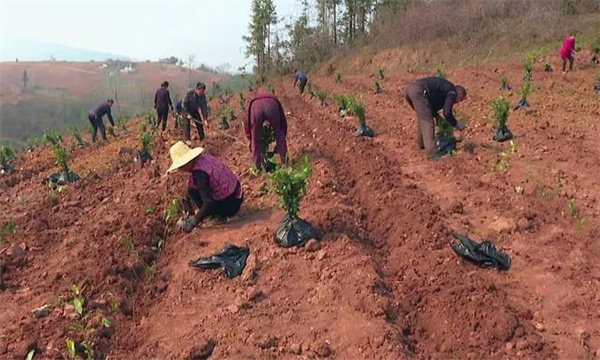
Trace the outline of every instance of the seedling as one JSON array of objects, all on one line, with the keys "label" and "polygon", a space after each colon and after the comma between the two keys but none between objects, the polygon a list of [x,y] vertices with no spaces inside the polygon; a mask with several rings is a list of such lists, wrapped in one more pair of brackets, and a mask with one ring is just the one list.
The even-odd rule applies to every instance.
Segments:
[{"label": "seedling", "polygon": [[587,217],[582,217],[578,223],[577,224],[576,228],[577,232],[581,232],[582,231],[585,224],[587,220]]},{"label": "seedling", "polygon": [[316,91],[316,94],[319,100],[321,108],[327,106],[326,99],[326,92],[323,90],[320,89]]},{"label": "seedling", "polygon": [[61,172],[65,174],[69,173],[70,170],[67,162],[70,156],[70,154],[68,150],[60,145],[61,144],[58,144],[54,146],[55,156],[55,164],[61,168]]},{"label": "seedling", "polygon": [[357,99],[353,94],[349,99],[349,107],[348,109],[349,113],[357,117],[359,123],[359,127],[356,133],[358,137],[374,137],[374,132],[371,128],[366,125],[365,107],[362,99]]},{"label": "seedling", "polygon": [[6,172],[9,172],[13,170],[13,167],[9,164],[9,160],[13,158],[15,153],[14,148],[8,145],[1,145],[0,148],[0,169],[2,174]]},{"label": "seedling", "polygon": [[[123,244],[127,247],[132,255],[136,258],[139,263],[143,265],[146,276],[149,281],[152,281],[156,268],[156,264],[154,261],[150,265],[140,257],[139,252],[135,249],[135,245],[131,239],[131,235],[127,235],[122,239]],[[138,281],[142,280],[138,276],[136,272],[134,272],[135,276],[136,276]]]},{"label": "seedling", "polygon": [[7,222],[5,225],[5,229],[9,234],[14,235],[16,234],[17,227],[16,223],[12,217],[7,221]]},{"label": "seedling", "polygon": [[504,97],[500,96],[492,101],[492,109],[491,116],[495,126],[493,139],[500,142],[512,139],[513,135],[506,125],[507,120],[509,116],[509,112],[510,106],[507,100]]},{"label": "seedling", "polygon": [[37,148],[40,144],[40,140],[39,139],[34,137],[35,138],[29,138],[27,141],[27,149],[30,153],[31,152]]},{"label": "seedling", "polygon": [[311,100],[315,97],[316,97],[315,89],[309,82],[307,85],[307,90]]},{"label": "seedling", "polygon": [[530,106],[527,100],[527,99],[529,95],[533,89],[532,84],[530,80],[525,80],[523,86],[521,90],[521,100],[515,105],[514,110],[516,110],[522,107],[528,107]]},{"label": "seedling", "polygon": [[273,85],[272,84],[268,84],[268,91],[272,93],[273,94],[275,94],[275,89]]},{"label": "seedling", "polygon": [[335,75],[335,80],[337,84],[341,84],[342,82],[342,76],[340,72],[336,72]]},{"label": "seedling", "polygon": [[378,69],[379,75],[379,80],[384,80],[384,74],[385,70],[384,68],[380,68]]},{"label": "seedling", "polygon": [[76,349],[74,340],[67,338],[66,341],[66,345],[69,353],[72,359],[75,359],[76,355]]},{"label": "seedling", "polygon": [[147,215],[154,214],[156,210],[153,206],[151,206],[145,209],[145,214]]},{"label": "seedling", "polygon": [[145,162],[152,159],[151,152],[150,154],[151,148],[151,144],[153,140],[153,133],[149,132],[146,131],[141,134],[141,138],[142,148],[140,152],[140,157],[143,163],[144,162]]},{"label": "seedling", "polygon": [[576,201],[574,198],[570,200],[568,204],[568,209],[571,217],[577,217],[578,213],[578,210],[576,205]]},{"label": "seedling", "polygon": [[80,317],[83,317],[84,315],[85,298],[84,295],[86,288],[86,286],[79,288],[76,284],[72,284],[71,287],[71,292],[73,297],[73,301],[72,303],[77,313]]},{"label": "seedling", "polygon": [[94,343],[89,341],[84,341],[80,344],[85,348],[84,352],[86,356],[86,360],[94,360]]},{"label": "seedling", "polygon": [[141,122],[141,132],[143,133],[147,132],[148,124],[146,121],[142,121],[144,122]]},{"label": "seedling", "polygon": [[501,90],[506,91],[510,91],[511,89],[511,88],[508,82],[508,77],[507,79],[506,75],[502,75],[501,80],[502,84],[501,86]]},{"label": "seedling", "polygon": [[340,117],[344,117],[348,112],[348,110],[350,103],[350,98],[345,95],[341,94],[339,95],[334,95],[334,99],[337,101],[338,105],[338,112]]},{"label": "seedling", "polygon": [[90,136],[90,139],[93,139],[94,129],[92,125],[90,123],[87,127],[88,132]]},{"label": "seedling", "polygon": [[102,319],[102,325],[106,328],[110,328],[111,326],[111,321],[104,317]]},{"label": "seedling", "polygon": [[245,112],[245,98],[243,92],[239,92],[239,102],[241,114]]},{"label": "seedling", "polygon": [[382,89],[378,80],[376,80],[374,81],[375,87],[375,93],[378,94],[383,93],[383,89]]},{"label": "seedling", "polygon": [[53,131],[48,131],[50,132],[45,132],[43,135],[43,139],[44,143],[54,146],[54,145],[58,145],[63,142],[62,141],[62,137],[59,132]]},{"label": "seedling", "polygon": [[274,128],[268,123],[263,125],[263,129],[261,137],[261,156],[262,162],[261,167],[261,171],[267,172],[271,172],[276,169],[276,164],[273,158],[273,154],[269,152],[269,148],[271,143],[273,143],[276,139]]},{"label": "seedling", "polygon": [[163,214],[164,224],[164,230],[162,239],[159,240],[153,250],[157,251],[161,251],[165,240],[170,234],[171,229],[177,220],[181,212],[180,202],[180,198],[173,198],[171,202],[170,206],[165,209]]},{"label": "seedling", "polygon": [[230,128],[230,126],[228,120],[228,113],[224,111],[222,111],[220,115],[221,122],[219,126],[219,129],[222,130],[226,130]]},{"label": "seedling", "polygon": [[83,147],[87,146],[87,144],[83,139],[79,130],[78,128],[74,126],[70,126],[69,129],[70,132],[73,138],[77,141],[77,145]]},{"label": "seedling", "polygon": [[435,76],[439,77],[440,78],[445,79],[447,78],[447,74],[443,66],[444,65],[439,65],[436,70],[436,72]]},{"label": "seedling", "polygon": [[123,116],[119,116],[117,119],[117,127],[118,127],[124,131],[124,132],[128,132],[127,128],[126,127],[127,117]]},{"label": "seedling", "polygon": [[524,80],[525,81],[531,81],[532,79],[532,68],[533,66],[532,61],[531,59],[527,59],[524,66],[525,71]]},{"label": "seedling", "polygon": [[115,134],[114,127],[112,126],[108,126],[108,131],[109,135],[110,135],[115,138],[118,136]]},{"label": "seedling", "polygon": [[307,191],[307,180],[312,174],[312,170],[308,156],[305,155],[300,163],[290,168],[282,167],[277,168],[270,176],[271,182],[271,189],[278,197],[278,204],[286,211],[287,215],[293,218],[298,218],[300,204]]},{"label": "seedling", "polygon": [[149,109],[147,113],[148,124],[149,123],[153,128],[156,124],[156,115],[154,110],[153,109]]}]

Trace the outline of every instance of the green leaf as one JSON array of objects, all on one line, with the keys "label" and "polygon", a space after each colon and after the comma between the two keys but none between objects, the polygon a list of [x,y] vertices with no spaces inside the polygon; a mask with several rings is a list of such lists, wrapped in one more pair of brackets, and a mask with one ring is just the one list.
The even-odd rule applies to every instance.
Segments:
[{"label": "green leaf", "polygon": [[103,317],[102,319],[102,323],[104,327],[109,328],[110,328],[111,324],[110,320],[107,320],[109,319]]},{"label": "green leaf", "polygon": [[84,299],[77,297],[73,299],[73,304],[77,313],[81,316],[83,315],[83,311]]},{"label": "green leaf", "polygon": [[74,358],[76,354],[75,343],[72,339],[68,338],[67,337],[66,342],[67,348],[69,352],[70,356]]}]

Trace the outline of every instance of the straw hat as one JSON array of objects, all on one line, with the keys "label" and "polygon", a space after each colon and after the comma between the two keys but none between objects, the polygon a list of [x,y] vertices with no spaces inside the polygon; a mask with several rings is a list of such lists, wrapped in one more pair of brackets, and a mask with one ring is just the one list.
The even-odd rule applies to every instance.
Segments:
[{"label": "straw hat", "polygon": [[205,151],[200,147],[195,148],[191,148],[182,141],[179,141],[170,147],[170,155],[172,159],[172,163],[171,167],[167,171],[168,173],[173,171],[187,164],[196,158]]}]

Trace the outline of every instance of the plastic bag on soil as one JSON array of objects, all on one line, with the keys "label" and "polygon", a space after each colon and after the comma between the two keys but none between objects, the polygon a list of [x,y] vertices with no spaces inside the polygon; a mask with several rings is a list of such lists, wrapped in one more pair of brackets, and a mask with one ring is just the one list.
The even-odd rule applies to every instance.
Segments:
[{"label": "plastic bag on soil", "polygon": [[262,163],[261,167],[264,172],[270,173],[276,170],[276,163],[272,161],[272,157],[273,158],[275,153],[273,152],[267,152],[266,154],[262,154]]},{"label": "plastic bag on soil", "polygon": [[494,131],[493,141],[494,140],[500,142],[511,140],[513,137],[513,135],[506,125],[502,125],[504,126],[497,127]]},{"label": "plastic bag on soil", "polygon": [[52,174],[47,178],[42,181],[43,184],[47,184],[50,183],[55,184],[60,186],[75,182],[79,180],[79,177],[75,172],[71,171],[67,171],[69,172],[64,172],[54,173]]},{"label": "plastic bag on soil", "polygon": [[312,225],[304,220],[286,215],[277,229],[275,235],[275,239],[280,246],[284,247],[303,246],[308,240],[318,237]]},{"label": "plastic bag on soil", "polygon": [[493,243],[489,241],[485,241],[478,243],[463,235],[452,233],[453,237],[459,240],[459,243],[455,243],[451,244],[452,249],[459,255],[481,267],[496,267],[500,270],[508,270],[511,265],[511,259],[506,253],[498,251]]},{"label": "plastic bag on soil", "polygon": [[222,130],[226,130],[230,128],[230,126],[227,122],[223,122],[219,125],[219,129]]},{"label": "plastic bag on soil", "polygon": [[4,175],[5,174],[12,172],[14,169],[11,165],[7,164],[3,166],[0,165],[0,174]]},{"label": "plastic bag on soil", "polygon": [[596,93],[600,93],[600,81],[599,81],[597,82],[596,82],[594,86],[594,90]]},{"label": "plastic bag on soil", "polygon": [[356,136],[361,137],[374,137],[374,132],[371,128],[366,125],[360,125],[356,133]]},{"label": "plastic bag on soil", "polygon": [[527,100],[526,99],[522,99],[514,106],[513,110],[517,110],[517,109],[525,107],[529,107],[530,106]]},{"label": "plastic bag on soil", "polygon": [[457,147],[457,141],[455,137],[453,136],[438,136],[436,140],[437,145],[439,150],[442,154],[447,154],[453,152],[451,151],[456,151]]},{"label": "plastic bag on soil", "polygon": [[152,157],[150,153],[144,150],[139,152],[139,157],[142,163],[144,163],[150,160],[152,160]]},{"label": "plastic bag on soil", "polygon": [[196,260],[189,263],[191,267],[202,269],[212,269],[223,268],[225,275],[229,278],[233,278],[240,275],[245,267],[249,253],[249,249],[246,247],[238,247],[227,243],[222,250],[213,255],[206,257],[201,257]]}]

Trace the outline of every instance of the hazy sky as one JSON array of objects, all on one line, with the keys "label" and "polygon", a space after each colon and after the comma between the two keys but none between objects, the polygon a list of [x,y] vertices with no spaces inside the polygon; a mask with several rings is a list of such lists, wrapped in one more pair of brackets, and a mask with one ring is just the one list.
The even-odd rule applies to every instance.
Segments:
[{"label": "hazy sky", "polygon": [[[6,41],[19,36],[76,47],[128,56],[138,60],[155,60],[162,57],[174,56],[186,59],[190,55],[195,55],[198,63],[203,62],[213,66],[224,63],[230,63],[233,70],[249,62],[245,57],[245,46],[241,37],[246,34],[250,15],[251,0],[126,1],[96,1],[88,0],[66,1],[54,1],[0,0],[0,40]],[[300,15],[301,7],[297,0],[275,0],[279,18]]]}]

